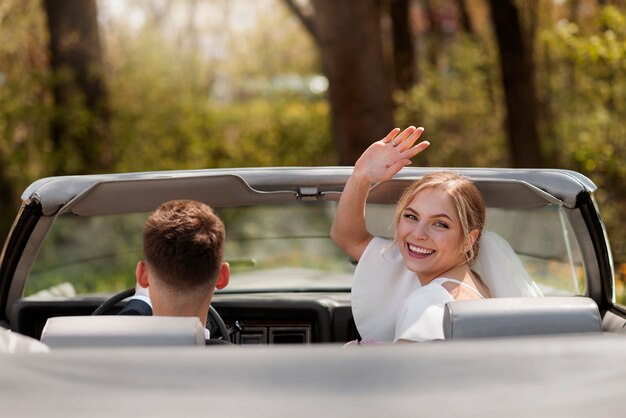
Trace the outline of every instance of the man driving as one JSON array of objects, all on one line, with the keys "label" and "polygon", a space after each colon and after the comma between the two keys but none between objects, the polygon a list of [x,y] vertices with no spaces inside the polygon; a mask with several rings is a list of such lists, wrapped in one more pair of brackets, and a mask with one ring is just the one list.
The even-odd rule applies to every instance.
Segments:
[{"label": "man driving", "polygon": [[[191,316],[197,316],[202,324],[206,324],[210,303],[215,289],[222,289],[228,285],[230,273],[229,264],[223,260],[225,231],[223,222],[208,205],[192,200],[174,200],[162,204],[149,216],[144,225],[143,242],[144,259],[138,262],[136,268],[136,294],[120,312],[121,315]],[[205,329],[205,339],[210,339],[209,331]]]}]

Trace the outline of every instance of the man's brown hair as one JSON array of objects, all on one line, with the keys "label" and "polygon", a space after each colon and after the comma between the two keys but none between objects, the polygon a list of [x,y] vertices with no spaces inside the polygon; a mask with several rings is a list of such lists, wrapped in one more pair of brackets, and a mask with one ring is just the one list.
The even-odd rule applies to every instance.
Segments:
[{"label": "man's brown hair", "polygon": [[223,259],[223,248],[225,236],[225,229],[222,221],[208,205],[192,200],[173,200],[163,204],[145,221],[143,238],[144,246],[144,257],[149,267],[167,286],[177,290],[184,290],[208,283],[214,285],[218,277]]}]

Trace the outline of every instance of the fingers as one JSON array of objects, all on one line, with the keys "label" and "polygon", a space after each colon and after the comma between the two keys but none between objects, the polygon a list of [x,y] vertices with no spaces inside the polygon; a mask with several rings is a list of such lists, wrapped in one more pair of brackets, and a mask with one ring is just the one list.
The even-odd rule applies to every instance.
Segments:
[{"label": "fingers", "polygon": [[424,131],[423,127],[416,128],[411,126],[401,133],[395,140],[397,144],[398,149],[402,152],[412,147],[415,142],[419,139]]},{"label": "fingers", "polygon": [[399,128],[395,128],[382,140],[383,144],[389,144],[393,146],[398,148],[398,151],[402,152],[410,148],[421,136],[424,131],[423,127],[416,128],[413,126],[409,126],[401,132]]},{"label": "fingers", "polygon": [[396,161],[392,164],[386,169],[386,178],[391,178],[397,173],[404,167],[408,165],[412,164],[411,158],[412,158],[423,151],[430,146],[430,142],[426,141],[423,141],[418,144],[404,151],[400,154],[402,158]]},{"label": "fingers", "polygon": [[428,141],[423,141],[414,147],[418,149],[418,153],[419,153],[423,151],[430,146],[430,142]]},{"label": "fingers", "polygon": [[[417,128],[411,125],[402,131],[398,128],[393,129],[387,136],[380,141],[386,146],[382,154],[378,153],[377,156],[383,158],[379,161],[385,165],[382,168],[384,173],[381,178],[371,179],[372,182],[380,181],[391,178],[405,166],[411,164],[411,159],[426,149],[430,144],[427,140],[414,145],[424,132],[424,127]],[[370,154],[368,161],[376,161],[379,159],[372,159]]]},{"label": "fingers", "polygon": [[396,136],[397,136],[400,131],[400,129],[398,128],[394,128],[393,130],[389,132],[389,134],[381,141],[386,144],[392,142]]},{"label": "fingers", "polygon": [[416,128],[413,126],[409,126],[409,127],[405,129],[405,130],[398,134],[399,130],[400,131],[397,127],[396,135],[389,141],[394,147],[398,147],[401,144],[415,132]]},{"label": "fingers", "polygon": [[412,158],[423,151],[430,146],[430,142],[428,141],[423,141],[418,144],[402,152],[401,154],[403,157],[408,159]]}]

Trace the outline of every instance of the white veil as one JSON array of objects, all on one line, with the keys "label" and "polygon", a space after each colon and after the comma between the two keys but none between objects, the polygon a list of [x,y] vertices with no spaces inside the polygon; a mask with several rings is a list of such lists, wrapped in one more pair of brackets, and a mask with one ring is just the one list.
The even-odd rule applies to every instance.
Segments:
[{"label": "white veil", "polygon": [[540,297],[544,295],[526,271],[520,259],[505,239],[491,231],[484,230],[479,241],[479,253],[472,266],[472,270],[479,274],[484,283],[490,289],[492,297]]}]

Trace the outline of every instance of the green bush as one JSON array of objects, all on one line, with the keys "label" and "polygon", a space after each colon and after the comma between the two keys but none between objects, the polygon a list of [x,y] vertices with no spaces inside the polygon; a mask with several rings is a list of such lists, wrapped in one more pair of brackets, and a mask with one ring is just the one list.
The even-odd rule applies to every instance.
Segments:
[{"label": "green bush", "polygon": [[425,137],[433,143],[432,149],[419,156],[416,162],[421,165],[453,167],[474,166],[507,166],[508,157],[502,124],[503,112],[500,89],[494,80],[491,70],[490,55],[483,44],[467,36],[459,36],[447,47],[445,59],[435,65],[429,62],[423,62],[421,66],[421,82],[406,93],[400,92],[396,93],[397,112],[396,119],[398,126],[417,125],[426,127]]},{"label": "green bush", "polygon": [[623,209],[626,204],[626,158],[626,79],[626,14],[615,7],[604,7],[592,27],[582,28],[572,22],[561,21],[542,32],[540,39],[541,57],[545,58],[539,63],[545,71],[539,71],[544,96],[549,97],[552,117],[546,120],[553,135],[549,140],[552,144],[555,160],[559,166],[579,171],[590,177],[600,187],[597,196],[613,246],[615,261],[626,262],[626,230],[622,227],[626,222],[626,215]]}]

